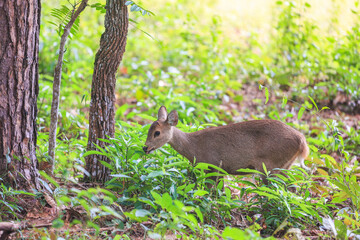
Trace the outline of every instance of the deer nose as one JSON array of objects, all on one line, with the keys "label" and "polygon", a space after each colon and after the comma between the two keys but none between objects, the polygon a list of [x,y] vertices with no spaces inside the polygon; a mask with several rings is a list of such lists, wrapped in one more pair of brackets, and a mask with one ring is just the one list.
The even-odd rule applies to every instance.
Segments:
[{"label": "deer nose", "polygon": [[148,148],[147,146],[144,146],[143,149],[145,153],[147,152]]}]

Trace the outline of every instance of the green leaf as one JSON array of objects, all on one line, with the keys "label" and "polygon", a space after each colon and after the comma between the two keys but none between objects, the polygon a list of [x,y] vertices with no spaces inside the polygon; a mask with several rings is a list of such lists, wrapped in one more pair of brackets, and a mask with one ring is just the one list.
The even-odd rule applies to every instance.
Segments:
[{"label": "green leaf", "polygon": [[264,162],[262,163],[263,169],[265,174],[268,175],[268,173],[265,163]]},{"label": "green leaf", "polygon": [[300,120],[305,110],[305,107],[301,107],[298,113],[298,120]]},{"label": "green leaf", "polygon": [[110,176],[113,176],[111,177],[118,178],[130,178],[132,177],[122,174],[115,174]]},{"label": "green leaf", "polygon": [[340,189],[344,191],[348,196],[349,197],[351,197],[352,194],[349,189],[346,185],[335,180],[334,181],[330,181]]},{"label": "green leaf", "polygon": [[341,220],[335,219],[334,222],[337,233],[337,234],[336,238],[339,239],[347,239],[347,227]]},{"label": "green leaf", "polygon": [[100,163],[106,167],[112,170],[115,168],[109,163],[105,161],[100,160]]},{"label": "green leaf", "polygon": [[40,178],[38,179],[47,190],[51,193],[53,193],[52,189],[51,188],[48,183],[44,180]]},{"label": "green leaf", "polygon": [[260,189],[262,188],[257,188],[259,189],[255,189],[251,192],[254,192],[261,196],[264,196],[269,198],[270,199],[279,199],[279,195],[280,196],[278,193],[272,192],[266,192],[263,190]]},{"label": "green leaf", "polygon": [[198,163],[195,168],[196,169],[200,169],[209,170],[209,168],[210,166],[210,169],[213,168],[212,170],[215,171],[216,170],[224,174],[228,175],[228,173],[223,169],[219,167],[212,164],[206,163]]},{"label": "green leaf", "polygon": [[55,180],[45,172],[41,170],[40,172],[39,170],[40,175],[46,179],[51,183],[57,188],[60,186],[57,182],[56,180]]},{"label": "green leaf", "polygon": [[265,175],[265,174],[261,172],[254,169],[239,169],[236,171],[243,173],[256,174]]},{"label": "green leaf", "polygon": [[267,104],[269,100],[269,91],[267,87],[265,87],[265,95],[266,99],[265,104]]},{"label": "green leaf", "polygon": [[99,155],[108,156],[106,155],[108,154],[104,153],[94,150],[90,150],[92,151],[87,151],[87,152],[83,154],[83,158],[84,157],[91,155]]},{"label": "green leaf", "polygon": [[195,190],[194,197],[199,196],[203,196],[207,194],[209,194],[209,192],[204,190],[197,190],[196,192]]},{"label": "green leaf", "polygon": [[117,235],[112,239],[115,240],[121,240],[122,238],[122,236],[121,235]]},{"label": "green leaf", "polygon": [[295,204],[296,204],[306,213],[310,215],[311,215],[310,211],[309,210],[310,206],[303,204],[299,204],[296,200]]},{"label": "green leaf", "polygon": [[173,206],[173,202],[171,196],[167,193],[165,193],[161,196],[157,193],[153,191],[151,191],[151,193],[155,200],[154,202],[159,205],[164,209],[170,210]]},{"label": "green leaf", "polygon": [[309,96],[308,95],[309,99],[310,99],[317,110],[318,111],[319,111],[318,107],[314,100],[312,99],[314,98],[312,98]]},{"label": "green leaf", "polygon": [[218,184],[217,187],[217,189],[221,191],[222,190],[224,185],[224,181],[221,179]]},{"label": "green leaf", "polygon": [[[51,10],[50,15],[56,19],[57,21],[57,23],[53,22],[52,23],[57,26],[58,26],[58,34],[61,35],[63,31],[63,29],[69,22],[73,13],[74,8],[71,5],[71,8],[69,8],[65,5],[62,5],[61,8],[55,8]],[[70,32],[74,35],[78,32],[79,28],[79,18],[77,18],[74,23],[71,29],[70,28]],[[97,5],[96,8],[100,7],[101,6]],[[91,5],[91,7],[96,7],[93,5]]]},{"label": "green leaf", "polygon": [[155,209],[157,209],[157,207],[153,202],[152,200],[151,202],[151,200],[144,197],[139,197],[139,199],[138,197],[139,201],[150,205],[151,206]]},{"label": "green leaf", "polygon": [[287,99],[288,100],[286,96],[284,96],[282,100],[282,107],[283,109],[286,105],[287,103]]},{"label": "green leaf", "polygon": [[221,236],[225,239],[238,240],[245,240],[246,238],[244,231],[240,229],[231,227],[226,227],[223,232]]},{"label": "green leaf", "polygon": [[152,214],[151,213],[151,212],[147,210],[143,209],[136,209],[135,216],[138,217],[145,217]]},{"label": "green leaf", "polygon": [[195,212],[202,223],[204,222],[203,214],[202,213],[199,207],[198,207],[194,209]]},{"label": "green leaf", "polygon": [[328,109],[329,109],[331,108],[325,106],[323,107],[322,108],[320,111]]},{"label": "green leaf", "polygon": [[184,190],[185,193],[187,193],[192,190],[195,186],[196,185],[192,183],[192,184],[187,185]]},{"label": "green leaf", "polygon": [[160,170],[158,171],[154,171],[149,174],[146,178],[147,179],[154,178],[160,176],[165,176],[166,174],[166,176],[170,175],[169,173],[162,171],[164,170]]},{"label": "green leaf", "polygon": [[126,220],[125,219],[125,218],[113,209],[111,207],[103,205],[102,204],[99,208],[105,212],[109,213],[115,217],[121,220],[122,221]]},{"label": "green leaf", "polygon": [[205,163],[198,163],[195,167],[195,169],[209,170],[209,164]]},{"label": "green leaf", "polygon": [[152,195],[155,201],[155,202],[159,204],[160,201],[161,203],[162,198],[161,197],[157,192],[153,191],[151,191],[151,195]]}]

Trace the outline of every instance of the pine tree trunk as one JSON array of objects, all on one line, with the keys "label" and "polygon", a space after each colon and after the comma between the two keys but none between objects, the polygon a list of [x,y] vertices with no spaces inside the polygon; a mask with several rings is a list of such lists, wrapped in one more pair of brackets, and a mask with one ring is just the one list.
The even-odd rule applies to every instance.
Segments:
[{"label": "pine tree trunk", "polygon": [[7,183],[18,189],[28,189],[35,188],[40,189],[38,180],[39,174],[37,168],[38,164],[36,156],[36,128],[37,106],[38,84],[38,59],[40,16],[40,0],[24,0],[20,1],[6,0],[0,0],[0,178]]},{"label": "pine tree trunk", "polygon": [[[105,27],[105,32],[101,35],[100,47],[96,55],[92,83],[91,97],[89,119],[89,127],[88,150],[97,150],[95,144],[102,147],[106,144],[98,138],[114,137],[115,118],[115,111],[114,107],[115,101],[115,88],[116,80],[115,75],[125,50],[128,27],[128,11],[125,5],[125,0],[107,0],[106,4]],[[98,155],[91,155],[86,158],[86,169],[91,176],[85,176],[85,181],[93,181],[102,182],[106,181],[109,176],[109,171],[106,167],[102,165],[100,161],[110,162],[108,158]]]}]

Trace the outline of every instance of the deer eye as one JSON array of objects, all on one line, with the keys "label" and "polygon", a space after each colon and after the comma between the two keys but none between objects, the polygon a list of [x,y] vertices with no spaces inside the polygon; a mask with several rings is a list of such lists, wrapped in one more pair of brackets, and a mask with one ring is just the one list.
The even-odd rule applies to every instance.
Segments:
[{"label": "deer eye", "polygon": [[156,137],[160,135],[160,131],[156,131],[154,134],[154,137]]}]

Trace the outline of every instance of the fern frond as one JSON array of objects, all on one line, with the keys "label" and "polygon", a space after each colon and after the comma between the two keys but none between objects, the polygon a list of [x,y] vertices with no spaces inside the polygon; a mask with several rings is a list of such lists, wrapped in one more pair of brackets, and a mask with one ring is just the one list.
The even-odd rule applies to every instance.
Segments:
[{"label": "fern frond", "polygon": [[[66,26],[71,19],[72,15],[76,10],[77,7],[81,1],[77,1],[73,6],[72,4],[70,9],[67,5],[61,5],[61,7],[59,8],[55,8],[51,10],[50,15],[56,19],[53,21],[49,21],[49,23],[57,27],[57,32],[59,36],[61,36],[63,32],[64,27]],[[79,30],[79,18],[77,18],[74,23],[70,31],[71,34],[69,37],[71,38],[71,35],[75,35],[76,35]]]}]

